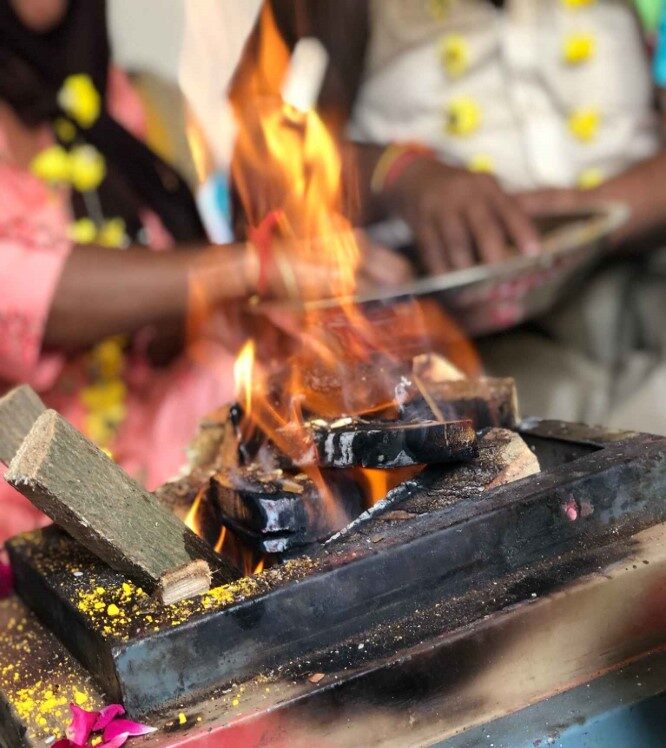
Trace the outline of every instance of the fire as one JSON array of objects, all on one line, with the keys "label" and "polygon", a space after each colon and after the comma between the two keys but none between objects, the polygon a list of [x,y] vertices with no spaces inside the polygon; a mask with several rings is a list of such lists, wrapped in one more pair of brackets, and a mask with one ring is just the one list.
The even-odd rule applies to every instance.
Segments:
[{"label": "fire", "polygon": [[227,529],[224,525],[221,529],[219,538],[214,548],[216,552],[221,553],[224,546],[227,533]]},{"label": "fire", "polygon": [[234,379],[238,401],[242,404],[245,414],[250,414],[252,407],[253,374],[255,359],[255,345],[253,340],[248,340],[241,350],[234,364]]},{"label": "fire", "polygon": [[200,509],[205,491],[202,487],[197,494],[192,504],[184,521],[185,525],[194,532],[199,535],[201,535],[201,524]]},{"label": "fire", "polygon": [[[305,53],[296,51],[294,58],[314,60],[319,70],[300,70],[277,32],[269,5],[265,3],[260,22],[258,65],[244,71],[235,84],[232,98],[237,118],[237,136],[232,175],[253,239],[265,261],[270,258],[271,268],[289,296],[301,302],[278,320],[264,304],[265,315],[240,351],[234,369],[237,396],[243,415],[238,435],[244,446],[259,436],[298,465],[312,449],[311,434],[305,426],[306,419],[351,416],[395,418],[398,411],[396,390],[406,360],[429,349],[449,352],[455,364],[471,373],[478,373],[478,360],[455,326],[434,303],[401,303],[372,314],[354,303],[362,255],[357,236],[345,212],[341,154],[334,135],[314,109],[317,91],[312,79],[322,82],[321,50],[312,39]],[[397,470],[355,469],[352,474],[370,504],[380,500],[394,487],[419,471],[419,467]],[[238,562],[246,573],[260,573],[264,562],[240,546],[233,533],[223,527],[215,548]],[[339,523],[341,511],[319,467],[302,468],[316,486],[331,521]],[[321,281],[315,285],[304,266],[324,274],[333,304],[310,303],[321,290]],[[198,495],[187,519],[196,525],[202,498]],[[195,132],[189,137],[196,147]]]},{"label": "fire", "polygon": [[[461,337],[438,310],[414,303],[393,306],[380,320],[372,319],[354,302],[362,253],[356,235],[344,209],[342,160],[335,137],[314,108],[326,63],[326,51],[314,40],[301,40],[292,57],[277,31],[269,4],[263,6],[255,67],[244,69],[235,84],[232,97],[237,119],[237,139],[232,171],[245,215],[266,241],[265,230],[269,218],[274,241],[268,247],[290,295],[308,301],[314,294],[307,277],[296,277],[293,268],[311,264],[326,268],[329,296],[337,301],[334,305],[306,304],[286,333],[299,341],[299,350],[279,357],[271,372],[257,365],[255,354],[262,341],[243,347],[235,369],[238,392],[249,422],[295,462],[308,449],[308,437],[303,426],[305,412],[308,417],[338,418],[341,414],[380,417],[396,416],[395,391],[402,356],[414,347],[413,354],[422,353],[433,321],[448,343]],[[371,502],[383,497],[403,476],[382,471],[367,471],[358,477]],[[336,512],[322,475],[315,467],[306,471],[324,495],[330,513]],[[289,246],[289,257],[281,256],[282,246]]]}]

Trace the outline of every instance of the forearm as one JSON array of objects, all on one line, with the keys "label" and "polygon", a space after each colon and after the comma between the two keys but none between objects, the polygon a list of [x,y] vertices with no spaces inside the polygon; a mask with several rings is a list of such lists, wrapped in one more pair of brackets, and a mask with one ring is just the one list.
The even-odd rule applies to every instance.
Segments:
[{"label": "forearm", "polygon": [[379,160],[384,150],[384,146],[346,141],[341,146],[343,169],[343,179],[347,211],[355,225],[367,225],[386,217],[389,209],[386,201],[382,195],[374,194],[371,188],[372,176]]},{"label": "forearm", "polygon": [[662,150],[654,156],[636,165],[619,175],[609,180],[591,193],[595,199],[625,203],[632,212],[629,219],[616,236],[617,243],[634,239],[658,229],[666,227],[666,150]]},{"label": "forearm", "polygon": [[191,291],[197,285],[209,304],[220,304],[227,300],[246,296],[251,290],[250,267],[253,259],[243,244],[188,251],[170,252],[155,252],[141,248],[118,251],[97,247],[75,247],[66,264],[54,297],[45,332],[45,347],[72,350],[88,346],[110,335],[119,334],[132,334],[149,325],[163,327],[181,325],[186,318]]}]

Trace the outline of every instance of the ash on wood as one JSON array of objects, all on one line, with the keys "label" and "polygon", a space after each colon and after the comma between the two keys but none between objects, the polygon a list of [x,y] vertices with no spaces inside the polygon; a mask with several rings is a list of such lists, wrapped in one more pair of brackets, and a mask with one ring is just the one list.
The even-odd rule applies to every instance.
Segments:
[{"label": "ash on wood", "polygon": [[[365,543],[365,536],[381,535],[385,544],[404,541],[398,526],[406,519],[429,515],[475,497],[481,497],[487,491],[538,473],[540,468],[538,459],[520,435],[512,431],[500,429],[489,429],[478,441],[479,454],[475,459],[443,470],[436,467],[428,468],[413,481],[409,481],[390,492],[387,497],[362,514],[347,527],[328,541],[329,545],[342,541],[338,548],[345,544],[352,546]],[[432,483],[437,485],[437,491],[430,487],[426,490],[419,490],[410,495],[409,483],[413,483],[424,489]],[[398,528],[395,532],[386,531],[387,526]]]},{"label": "ash on wood", "polygon": [[284,477],[279,470],[268,474],[253,466],[241,470],[217,474],[211,479],[207,499],[217,509],[219,521],[230,529],[256,550],[267,553],[280,553],[326,538],[347,524],[362,512],[363,498],[357,483],[350,477],[338,471],[324,471],[324,478],[334,500],[333,502],[323,500],[315,483],[303,474]]},{"label": "ash on wood", "polygon": [[156,594],[164,603],[206,592],[210,588],[212,575],[218,585],[238,578],[241,574],[174,516],[161,506],[155,497],[145,490],[94,445],[55,412],[48,410],[38,418],[11,463],[5,479],[59,525],[112,568],[124,573]]},{"label": "ash on wood", "polygon": [[309,425],[316,449],[316,460],[321,467],[342,468],[358,467],[388,469],[425,464],[439,464],[465,461],[473,458],[477,453],[476,434],[470,421],[439,422],[435,421],[407,422],[387,422],[345,418],[334,422],[312,421]]},{"label": "ash on wood", "polygon": [[0,460],[8,466],[36,420],[47,409],[35,391],[27,385],[21,385],[0,398]]}]

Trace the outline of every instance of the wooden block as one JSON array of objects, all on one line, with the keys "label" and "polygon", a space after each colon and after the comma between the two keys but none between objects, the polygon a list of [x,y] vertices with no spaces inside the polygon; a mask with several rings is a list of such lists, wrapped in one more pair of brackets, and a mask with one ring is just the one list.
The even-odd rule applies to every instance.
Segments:
[{"label": "wooden block", "polygon": [[[384,534],[384,525],[406,517],[396,517],[396,510],[413,517],[426,516],[469,500],[480,500],[485,492],[511,482],[537,474],[540,470],[539,460],[520,435],[510,430],[490,429],[478,441],[478,455],[472,460],[455,465],[443,470],[438,467],[427,468],[422,474],[390,492],[387,497],[362,514],[347,527],[328,541],[330,545],[342,539],[353,545],[359,541],[354,533],[361,531],[365,534]],[[395,534],[387,533],[386,543],[395,542]],[[419,486],[426,490],[413,490],[413,486]]]},{"label": "wooden block", "polygon": [[318,466],[336,468],[359,467],[387,469],[423,464],[440,464],[470,460],[476,453],[476,435],[470,421],[459,421],[442,423],[435,421],[403,422],[366,421],[359,419],[344,418],[331,423],[319,420],[307,424],[312,433],[316,449],[316,458]]},{"label": "wooden block", "polygon": [[18,450],[23,440],[30,430],[37,418],[47,409],[34,390],[26,384],[13,389],[0,399],[0,460],[8,466]]},{"label": "wooden block", "polygon": [[291,477],[281,475],[282,470],[272,474],[263,473],[256,465],[240,470],[217,474],[211,479],[207,498],[217,509],[219,522],[229,527],[255,549],[265,552],[281,552],[326,538],[347,524],[363,510],[363,497],[356,482],[342,471],[322,471],[324,479],[333,499],[322,498],[316,484],[303,474]]},{"label": "wooden block", "polygon": [[223,584],[241,576],[237,570],[190,530],[92,443],[54,411],[48,410],[38,418],[11,463],[5,479],[72,536],[111,567],[124,573],[149,590],[154,591],[163,602],[190,597],[209,590],[212,576],[217,584]]},{"label": "wooden block", "polygon": [[[437,381],[421,378],[420,383],[427,391],[428,399],[433,401],[445,420],[470,419],[477,430],[488,428],[515,428],[520,420],[520,416],[515,381],[511,378],[485,378],[458,380]],[[403,408],[403,418],[413,420],[431,417],[432,409],[427,403],[417,397],[409,400]]]}]

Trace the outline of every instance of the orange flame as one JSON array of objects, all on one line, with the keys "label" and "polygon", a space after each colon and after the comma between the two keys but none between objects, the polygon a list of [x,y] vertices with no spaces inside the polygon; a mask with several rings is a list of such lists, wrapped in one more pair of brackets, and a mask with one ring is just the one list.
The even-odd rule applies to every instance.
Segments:
[{"label": "orange flame", "polygon": [[[266,217],[270,215],[273,243],[268,247],[273,270],[289,295],[306,301],[322,295],[337,299],[334,306],[306,304],[286,322],[257,325],[237,357],[234,369],[237,398],[245,413],[239,436],[248,441],[259,432],[298,465],[313,446],[304,422],[309,417],[336,418],[344,414],[390,418],[396,417],[395,389],[405,360],[424,351],[429,340],[436,344],[431,349],[450,352],[454,363],[469,374],[478,373],[478,362],[472,349],[436,304],[401,303],[372,316],[353,302],[362,255],[352,224],[345,214],[341,156],[334,135],[314,109],[300,110],[283,101],[279,93],[291,56],[276,28],[269,3],[265,3],[261,16],[252,66],[243,66],[231,92],[238,125],[232,175],[247,222],[255,228],[267,226]],[[404,470],[352,470],[369,503],[379,501],[392,488],[418,471],[418,467]],[[230,556],[248,573],[261,571],[264,563],[240,544],[233,534],[222,527],[215,549]],[[320,469],[308,466],[304,471],[315,484],[331,523],[346,522]],[[206,157],[194,121],[187,132],[201,174],[206,170]],[[195,529],[202,497],[198,495],[188,516],[188,524]],[[274,340],[291,341],[281,350]]]},{"label": "orange flame", "polygon": [[244,409],[247,416],[251,413],[252,405],[253,375],[255,360],[255,345],[253,340],[248,340],[242,348],[234,364],[234,379],[237,397]]},{"label": "orange flame", "polygon": [[184,521],[185,525],[194,532],[199,535],[201,534],[200,517],[200,513],[199,511],[205,491],[203,487],[198,492],[192,504]]}]

